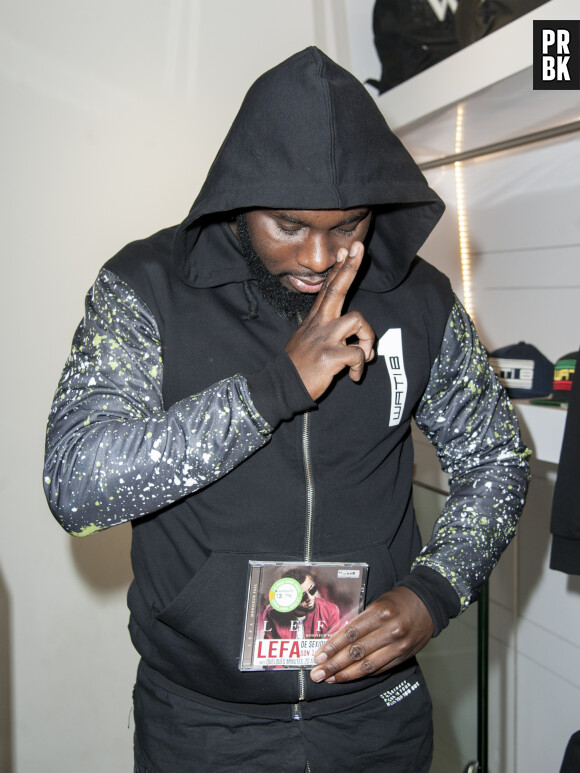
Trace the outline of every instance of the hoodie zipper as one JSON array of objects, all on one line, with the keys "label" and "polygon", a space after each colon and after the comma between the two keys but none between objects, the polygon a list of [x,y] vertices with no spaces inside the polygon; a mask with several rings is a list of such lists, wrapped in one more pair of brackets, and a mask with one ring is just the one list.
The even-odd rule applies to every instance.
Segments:
[{"label": "hoodie zipper", "polygon": [[[302,434],[302,449],[304,470],[306,487],[306,509],[305,526],[304,549],[304,561],[307,563],[311,561],[312,555],[312,532],[314,512],[314,484],[312,472],[310,441],[310,412],[306,411],[303,415]],[[300,669],[298,673],[299,702],[305,700],[306,696],[306,673],[305,669]],[[302,719],[300,704],[297,702],[293,707],[293,719]],[[302,317],[298,314],[298,320],[301,325]]]},{"label": "hoodie zipper", "polygon": [[304,558],[305,562],[310,562],[312,555],[312,531],[314,511],[314,485],[312,471],[310,444],[310,412],[306,411],[303,416],[302,441],[303,458],[306,486],[306,518],[305,525]]},{"label": "hoodie zipper", "polygon": [[[310,442],[310,411],[306,411],[303,415],[302,432],[302,448],[303,460],[306,488],[306,512],[305,527],[304,550],[304,561],[307,563],[311,561],[312,555],[312,531],[314,512],[314,484],[312,470]],[[298,323],[302,324],[302,315],[298,312]]]},{"label": "hoodie zipper", "polygon": [[[302,437],[302,446],[304,470],[306,485],[306,512],[304,546],[304,558],[305,562],[310,562],[312,555],[312,531],[314,511],[314,485],[312,471],[310,444],[310,412],[305,412],[303,416]],[[305,700],[306,696],[306,672],[304,668],[298,672],[299,702]],[[293,714],[293,719],[301,719],[301,709],[299,703],[294,705]]]}]

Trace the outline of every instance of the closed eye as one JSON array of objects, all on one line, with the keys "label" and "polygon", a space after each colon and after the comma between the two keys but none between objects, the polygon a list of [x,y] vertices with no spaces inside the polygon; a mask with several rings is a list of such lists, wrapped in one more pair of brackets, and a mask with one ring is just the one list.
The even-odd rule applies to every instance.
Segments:
[{"label": "closed eye", "polygon": [[306,226],[303,222],[288,215],[275,217],[274,220],[279,230],[286,233],[293,233],[301,231]]},{"label": "closed eye", "polygon": [[301,231],[304,227],[304,225],[287,223],[285,224],[277,220],[277,225],[279,230],[288,233],[295,233]]},{"label": "closed eye", "polygon": [[360,217],[353,221],[348,221],[340,224],[335,230],[342,234],[349,235],[355,233],[362,221],[366,218],[366,214],[365,217]]}]

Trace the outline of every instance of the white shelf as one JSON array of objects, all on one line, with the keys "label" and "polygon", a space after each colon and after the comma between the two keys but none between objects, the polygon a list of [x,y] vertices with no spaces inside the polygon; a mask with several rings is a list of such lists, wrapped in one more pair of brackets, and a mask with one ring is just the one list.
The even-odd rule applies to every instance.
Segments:
[{"label": "white shelf", "polygon": [[376,98],[379,107],[393,130],[398,130],[504,79],[533,65],[533,20],[571,20],[580,18],[580,0],[551,0],[543,5],[492,33]]},{"label": "white shelf", "polygon": [[553,407],[537,405],[520,401],[514,401],[514,406],[520,422],[520,426],[523,440],[532,450],[535,458],[540,461],[558,464],[559,460],[563,437],[567,414],[567,410],[557,406]]}]

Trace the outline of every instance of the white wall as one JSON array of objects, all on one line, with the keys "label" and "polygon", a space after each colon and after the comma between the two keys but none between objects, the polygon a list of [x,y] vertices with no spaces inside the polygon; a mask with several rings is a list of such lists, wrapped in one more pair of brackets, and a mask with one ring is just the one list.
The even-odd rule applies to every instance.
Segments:
[{"label": "white wall", "polygon": [[314,14],[311,0],[300,0],[275,11],[268,0],[241,3],[236,0],[82,0],[3,0],[0,44],[2,268],[1,305],[3,330],[0,561],[0,773],[99,773],[131,769],[132,732],[128,727],[136,659],[127,632],[126,590],[130,579],[128,527],[120,527],[86,540],[74,540],[60,530],[45,504],[41,484],[44,429],[51,400],[75,327],[83,313],[83,297],[102,263],[127,242],[183,219],[248,86],[259,73],[296,51],[318,41],[324,20]]}]

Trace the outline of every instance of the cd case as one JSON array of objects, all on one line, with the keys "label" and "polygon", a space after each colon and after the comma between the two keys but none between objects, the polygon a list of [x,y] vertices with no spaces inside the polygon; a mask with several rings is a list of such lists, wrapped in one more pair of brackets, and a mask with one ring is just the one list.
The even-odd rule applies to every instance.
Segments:
[{"label": "cd case", "polygon": [[368,567],[367,563],[289,562],[260,561],[250,560],[244,630],[239,665],[240,671],[251,671],[277,669],[298,669],[312,667],[317,652],[330,636],[351,620],[363,609]]}]

